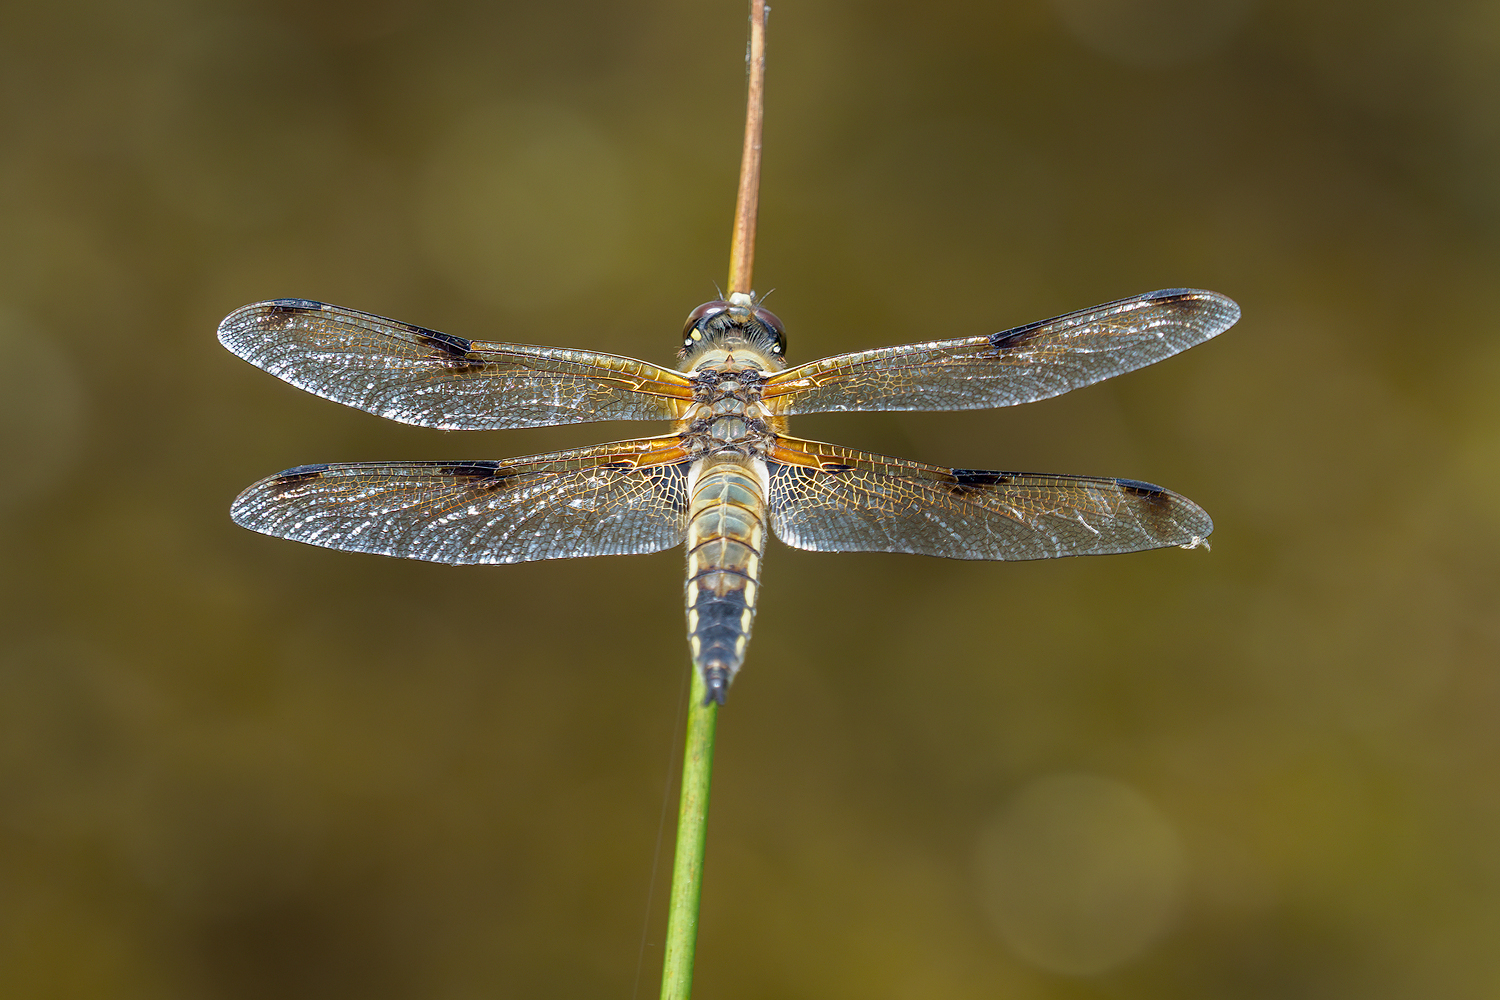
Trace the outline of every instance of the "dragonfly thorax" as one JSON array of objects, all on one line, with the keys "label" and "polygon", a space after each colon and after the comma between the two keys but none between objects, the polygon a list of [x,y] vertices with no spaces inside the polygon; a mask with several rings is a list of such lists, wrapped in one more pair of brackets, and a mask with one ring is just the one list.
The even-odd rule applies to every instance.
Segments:
[{"label": "dragonfly thorax", "polygon": [[700,455],[728,452],[757,456],[764,455],[774,440],[776,430],[771,412],[761,399],[764,375],[758,370],[716,366],[698,372],[694,380],[695,401],[686,414],[681,428],[684,444],[692,451]]}]

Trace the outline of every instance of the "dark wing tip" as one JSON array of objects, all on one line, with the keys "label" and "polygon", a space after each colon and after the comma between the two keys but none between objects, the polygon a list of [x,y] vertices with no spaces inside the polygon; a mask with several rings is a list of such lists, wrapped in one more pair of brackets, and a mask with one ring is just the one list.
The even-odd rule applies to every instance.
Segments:
[{"label": "dark wing tip", "polygon": [[282,471],[250,486],[237,497],[231,509],[231,516],[239,523],[245,523],[242,519],[248,504],[278,497],[302,483],[327,477],[332,469],[331,465],[323,463],[297,466]]},{"label": "dark wing tip", "polygon": [[1151,483],[1127,479],[1115,479],[1115,483],[1122,491],[1140,498],[1142,502],[1141,512],[1145,521],[1151,525],[1162,539],[1177,537],[1180,541],[1166,543],[1189,549],[1207,546],[1207,540],[1214,530],[1212,519],[1199,505],[1185,497]]},{"label": "dark wing tip", "polygon": [[1195,301],[1212,303],[1219,316],[1219,333],[1236,323],[1242,314],[1238,303],[1223,294],[1211,290],[1190,288],[1169,288],[1153,291],[1140,297],[1138,301],[1154,303],[1177,301]]},{"label": "dark wing tip", "polygon": [[1199,332],[1191,343],[1200,343],[1230,328],[1240,318],[1241,312],[1237,303],[1222,294],[1210,290],[1187,288],[1167,288],[1146,293],[995,333],[988,338],[992,347],[998,350],[1021,348],[1036,337],[1041,336],[1057,322],[1075,320],[1080,316],[1092,316],[1117,310],[1127,312],[1149,306],[1180,306],[1192,319],[1192,327]]},{"label": "dark wing tip", "polygon": [[223,319],[217,328],[217,337],[221,344],[234,353],[243,357],[243,338],[245,334],[254,330],[258,324],[246,321],[255,316],[277,316],[322,311],[326,304],[317,301],[299,298],[278,298],[249,304],[234,310]]},{"label": "dark wing tip", "polygon": [[268,503],[273,503],[289,490],[301,483],[320,478],[327,474],[330,468],[328,464],[313,464],[289,468],[254,483],[242,490],[230,505],[230,517],[236,524],[251,530],[267,533],[264,516]]}]

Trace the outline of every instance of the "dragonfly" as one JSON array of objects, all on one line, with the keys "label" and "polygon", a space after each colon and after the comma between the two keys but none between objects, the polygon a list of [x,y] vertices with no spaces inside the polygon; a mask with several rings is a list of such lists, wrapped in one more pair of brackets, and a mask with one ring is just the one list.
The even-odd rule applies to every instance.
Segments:
[{"label": "dragonfly", "polygon": [[693,309],[684,326],[676,368],[593,351],[470,340],[355,310],[304,299],[277,299],[244,306],[223,319],[217,337],[228,350],[266,372],[324,398],[400,422],[445,430],[490,430],[616,420],[671,421],[670,433],[515,459],[315,464],[287,469],[247,487],[231,505],[232,519],[255,532],[330,548],[451,564],[499,564],[589,556],[643,554],[685,545],[688,638],[709,702],[721,704],[743,663],[755,613],[768,535],[804,550],[897,552],[970,560],[1026,560],[1205,545],[1214,525],[1203,508],[1169,489],[1130,479],[945,468],[794,437],[787,432],[789,417],[818,412],[960,410],[1009,406],[1053,397],[1157,362],[1214,337],[1237,322],[1240,307],[1215,291],[1167,288],[988,335],[860,351],[789,366],[785,326],[753,293],[736,292]]}]

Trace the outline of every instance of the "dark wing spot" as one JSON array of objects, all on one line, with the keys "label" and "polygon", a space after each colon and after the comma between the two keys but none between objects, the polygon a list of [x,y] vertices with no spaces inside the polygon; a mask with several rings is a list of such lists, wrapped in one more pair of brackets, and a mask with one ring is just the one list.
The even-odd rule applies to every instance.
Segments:
[{"label": "dark wing spot", "polygon": [[285,470],[277,474],[268,485],[268,491],[274,496],[279,496],[300,484],[322,478],[328,473],[330,466],[326,464],[303,465]]},{"label": "dark wing spot", "polygon": [[1163,488],[1149,483],[1131,480],[1115,480],[1116,485],[1125,493],[1139,498],[1143,501],[1139,509],[1144,517],[1160,530],[1164,530],[1164,523],[1174,512],[1175,505],[1173,495]]},{"label": "dark wing spot", "polygon": [[[991,335],[989,339],[993,348],[997,350],[1015,349],[1023,346],[1031,340],[1040,328],[1054,322],[1055,318],[1035,322]],[[1201,293],[1194,289],[1178,288],[1156,290],[1130,301],[1132,306],[1176,301],[1189,306],[1196,302]]]},{"label": "dark wing spot", "polygon": [[326,463],[304,465],[292,468],[283,471],[276,476],[277,480],[301,479],[303,480],[316,477],[330,470],[330,465]]},{"label": "dark wing spot", "polygon": [[956,481],[954,488],[955,493],[971,492],[986,487],[1006,485],[1012,482],[1015,477],[1014,473],[966,469],[954,469],[950,470]]},{"label": "dark wing spot", "polygon": [[1159,308],[1167,307],[1181,314],[1190,316],[1203,309],[1202,293],[1192,289],[1175,288],[1155,291],[1139,297],[1139,305],[1152,304]]},{"label": "dark wing spot", "polygon": [[989,337],[992,347],[998,350],[1014,349],[1025,345],[1044,324],[1051,320],[1043,320],[994,334]]},{"label": "dark wing spot", "polygon": [[495,480],[502,479],[509,475],[498,461],[466,461],[443,466],[437,470],[440,475],[469,480]]},{"label": "dark wing spot", "polygon": [[1146,482],[1124,479],[1117,479],[1113,481],[1125,491],[1139,496],[1168,498],[1170,494],[1163,488]]},{"label": "dark wing spot", "polygon": [[767,461],[768,468],[772,475],[790,477],[799,479],[816,474],[827,474],[834,475],[853,471],[855,466],[847,464],[829,461],[824,461],[816,466],[810,466],[799,464],[789,464],[773,461]]},{"label": "dark wing spot", "polygon": [[282,298],[269,301],[270,311],[278,313],[315,312],[320,311],[324,304],[317,301],[298,298]]},{"label": "dark wing spot", "polygon": [[414,334],[421,343],[447,356],[457,360],[466,360],[466,356],[472,349],[472,341],[451,335],[416,327],[409,327],[410,332]]}]

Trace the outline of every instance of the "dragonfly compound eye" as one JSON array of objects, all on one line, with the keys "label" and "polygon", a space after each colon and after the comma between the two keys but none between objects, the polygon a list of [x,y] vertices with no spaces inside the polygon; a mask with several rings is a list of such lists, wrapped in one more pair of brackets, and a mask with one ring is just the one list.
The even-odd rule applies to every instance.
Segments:
[{"label": "dragonfly compound eye", "polygon": [[756,306],[753,311],[755,317],[766,329],[770,333],[773,340],[773,352],[779,357],[784,357],[787,344],[784,325],[776,315],[763,307]]},{"label": "dragonfly compound eye", "polygon": [[682,334],[684,346],[691,347],[702,340],[704,336],[702,326],[705,321],[712,318],[729,309],[730,303],[720,300],[716,300],[701,304],[690,313],[685,323]]}]

